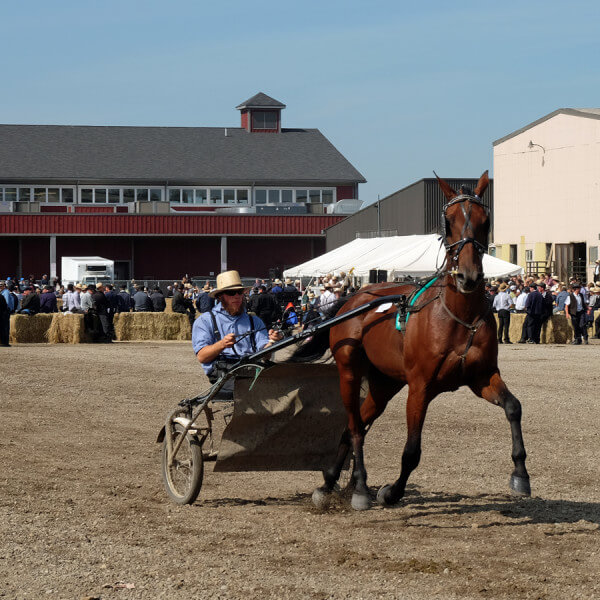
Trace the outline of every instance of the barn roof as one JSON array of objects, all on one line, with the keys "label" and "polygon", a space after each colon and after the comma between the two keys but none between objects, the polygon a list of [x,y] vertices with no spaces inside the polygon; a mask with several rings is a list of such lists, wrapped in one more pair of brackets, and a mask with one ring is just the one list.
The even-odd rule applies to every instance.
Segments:
[{"label": "barn roof", "polygon": [[237,109],[256,108],[285,108],[286,105],[263,93],[259,92],[247,100],[236,107]]},{"label": "barn roof", "polygon": [[251,133],[242,128],[204,127],[142,127],[35,125],[0,125],[0,179],[14,181],[98,180],[159,181],[174,185],[220,184],[225,185],[338,185],[365,182],[364,178],[318,129],[283,129],[277,134]]},{"label": "barn roof", "polygon": [[564,114],[568,115],[594,119],[600,119],[600,108],[579,108],[575,109],[571,108],[560,108],[529,124],[493,142],[493,146],[500,144],[546,121],[559,114]]}]

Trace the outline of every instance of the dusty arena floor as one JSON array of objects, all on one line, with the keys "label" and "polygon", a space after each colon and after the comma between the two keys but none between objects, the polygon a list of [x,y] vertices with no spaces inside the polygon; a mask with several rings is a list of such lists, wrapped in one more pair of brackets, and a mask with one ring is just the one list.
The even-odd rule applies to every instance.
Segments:
[{"label": "dusty arena floor", "polygon": [[[310,494],[321,481],[318,473],[213,473],[209,462],[200,498],[194,506],[178,507],[168,502],[160,477],[160,447],[154,440],[167,412],[183,397],[196,394],[204,383],[188,343],[117,343],[110,346],[24,345],[0,349],[0,386],[2,417],[0,428],[0,598],[315,598],[533,598],[600,598],[600,406],[600,346],[505,346],[500,348],[501,373],[524,407],[523,426],[534,498],[520,501],[508,496],[508,480],[512,468],[510,434],[503,412],[464,390],[435,399],[425,424],[422,463],[410,480],[407,498],[398,508],[354,513],[342,504],[322,514],[311,507]],[[396,479],[405,435],[403,391],[372,430],[365,449],[370,485],[378,486]]]}]

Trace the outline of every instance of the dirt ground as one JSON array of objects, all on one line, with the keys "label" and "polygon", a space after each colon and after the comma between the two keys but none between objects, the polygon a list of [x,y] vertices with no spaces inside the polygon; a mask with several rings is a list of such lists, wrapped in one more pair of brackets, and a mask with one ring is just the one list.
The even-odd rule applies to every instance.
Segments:
[{"label": "dirt ground", "polygon": [[[208,462],[200,498],[193,506],[179,507],[168,502],[160,476],[160,445],[154,442],[166,415],[180,399],[196,394],[205,385],[188,343],[116,343],[110,346],[23,345],[0,349],[0,387],[2,414],[0,429],[0,598],[312,598],[479,598],[600,598],[600,483],[599,346],[501,346],[500,361],[503,376],[524,407],[523,427],[533,491],[533,499],[515,500],[507,492],[512,465],[509,427],[501,410],[462,390],[435,399],[425,424],[422,462],[411,478],[407,496],[399,507],[355,513],[342,503],[323,513],[311,507],[310,494],[321,482],[319,473],[214,473]],[[368,435],[366,457],[370,485],[378,486],[396,479],[405,435],[403,391]]]}]

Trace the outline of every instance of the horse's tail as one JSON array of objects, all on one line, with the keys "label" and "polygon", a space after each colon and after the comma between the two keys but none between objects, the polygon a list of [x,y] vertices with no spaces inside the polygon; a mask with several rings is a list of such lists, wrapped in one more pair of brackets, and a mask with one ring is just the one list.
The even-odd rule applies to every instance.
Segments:
[{"label": "horse's tail", "polygon": [[[309,340],[297,348],[292,355],[288,358],[286,362],[298,363],[311,362],[321,358],[325,353],[329,347],[329,328],[323,328],[315,333]],[[329,313],[331,317],[335,316],[340,309],[346,302],[350,298],[339,298],[331,307]]]}]

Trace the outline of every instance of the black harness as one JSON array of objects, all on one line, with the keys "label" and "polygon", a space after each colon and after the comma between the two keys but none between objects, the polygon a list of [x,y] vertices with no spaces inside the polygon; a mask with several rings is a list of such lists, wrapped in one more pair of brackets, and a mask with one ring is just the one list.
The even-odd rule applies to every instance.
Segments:
[{"label": "black harness", "polygon": [[[468,228],[473,232],[470,219],[472,204],[476,204],[483,208],[487,217],[489,218],[489,210],[478,196],[469,194],[460,194],[447,203],[443,205],[441,216],[442,232],[442,239],[447,252],[452,256],[453,262],[457,262],[459,254],[467,243],[472,243],[481,256],[487,251],[487,248],[473,237],[467,237]],[[447,209],[456,204],[460,204],[465,220],[461,233],[461,239],[453,243],[448,242],[448,237],[446,213]]]}]

